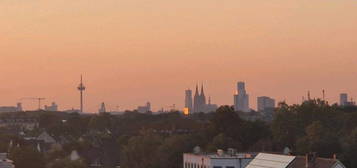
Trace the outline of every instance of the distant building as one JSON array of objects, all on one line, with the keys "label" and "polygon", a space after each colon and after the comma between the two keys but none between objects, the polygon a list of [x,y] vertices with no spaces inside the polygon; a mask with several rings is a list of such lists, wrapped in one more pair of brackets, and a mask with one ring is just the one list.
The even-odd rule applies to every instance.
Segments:
[{"label": "distant building", "polygon": [[105,103],[103,102],[101,105],[101,106],[98,111],[100,113],[105,113],[106,111]]},{"label": "distant building", "polygon": [[343,106],[347,105],[348,99],[348,94],[346,93],[341,93],[340,96],[340,105]]},{"label": "distant building", "polygon": [[18,128],[22,129],[23,130],[35,130],[33,129],[38,128],[39,124],[38,120],[31,118],[21,118],[7,117],[4,117],[0,118],[0,127]]},{"label": "distant building", "polygon": [[203,85],[201,86],[201,90],[199,93],[198,89],[198,85],[196,85],[196,89],[194,97],[193,112],[194,113],[204,112],[205,113],[216,111],[216,109],[219,107],[215,104],[211,104],[211,100],[209,97],[208,103],[207,105],[206,98],[204,91]]},{"label": "distant building", "polygon": [[17,103],[17,106],[0,106],[0,113],[3,112],[19,112],[23,111],[22,106],[22,104],[21,103]]},{"label": "distant building", "polygon": [[51,102],[53,103],[49,106],[45,105],[45,111],[49,111],[54,112],[58,111],[58,106],[55,102]]},{"label": "distant building", "polygon": [[249,95],[246,93],[245,84],[244,82],[238,82],[237,85],[237,94],[234,95],[234,108],[236,111],[249,112],[251,111],[249,105]]},{"label": "distant building", "polygon": [[71,108],[73,109],[65,110],[62,112],[69,113],[80,113],[80,111],[81,110],[77,109]]},{"label": "distant building", "polygon": [[150,102],[147,102],[146,106],[138,106],[137,111],[141,113],[146,113],[151,111],[151,106]]},{"label": "distant building", "polygon": [[203,86],[202,84],[201,91],[199,94],[198,87],[196,84],[196,90],[195,90],[193,110],[194,113],[203,112],[205,111],[206,99],[204,92]]},{"label": "distant building", "polygon": [[275,100],[272,98],[265,96],[260,96],[262,97],[258,97],[257,100],[257,111],[262,111],[271,110],[275,108]]},{"label": "distant building", "polygon": [[209,97],[208,104],[205,105],[205,110],[203,111],[208,112],[215,112],[218,108],[219,107],[215,104],[211,104],[211,97]]},{"label": "distant building", "polygon": [[245,168],[248,164],[254,158],[255,154],[243,153],[237,153],[232,150],[231,151],[226,153],[222,150],[218,150],[217,153],[210,153],[212,154],[203,153],[197,152],[199,153],[185,153],[183,157],[184,157],[184,168]]},{"label": "distant building", "polygon": [[191,114],[193,102],[192,97],[192,90],[189,89],[185,91],[185,108],[187,108],[189,114],[190,112]]},{"label": "distant building", "polygon": [[345,168],[345,167],[340,161],[335,158],[330,159],[328,158],[321,158],[311,155],[301,156],[283,155],[273,154],[263,153],[259,153],[248,165],[246,168],[261,168],[265,167],[284,168]]}]

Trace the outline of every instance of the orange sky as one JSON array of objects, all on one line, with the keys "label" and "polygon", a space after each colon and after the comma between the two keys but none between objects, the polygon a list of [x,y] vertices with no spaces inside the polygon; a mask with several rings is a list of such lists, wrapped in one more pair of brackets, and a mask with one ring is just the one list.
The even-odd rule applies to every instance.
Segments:
[{"label": "orange sky", "polygon": [[[353,0],[173,0],[107,0],[101,1],[87,0],[0,0],[0,105],[13,105],[22,97],[47,97],[47,105],[54,100],[60,105],[60,109],[78,108],[78,93],[76,89],[81,72],[85,75],[86,93],[86,111],[96,112],[101,102],[105,101],[109,109],[132,109],[150,100],[155,110],[169,106],[174,103],[181,108],[183,104],[184,90],[189,87],[193,88],[196,82],[204,82],[207,87],[205,95],[211,95],[214,103],[223,104],[232,104],[235,84],[238,80],[246,81],[248,91],[251,96],[251,105],[255,108],[256,96],[266,95],[292,103],[298,103],[307,90],[311,90],[313,96],[320,96],[322,88],[326,88],[328,100],[337,101],[339,92],[347,92],[357,99],[357,1]],[[30,101],[23,101],[26,109],[36,108],[36,103]]]}]

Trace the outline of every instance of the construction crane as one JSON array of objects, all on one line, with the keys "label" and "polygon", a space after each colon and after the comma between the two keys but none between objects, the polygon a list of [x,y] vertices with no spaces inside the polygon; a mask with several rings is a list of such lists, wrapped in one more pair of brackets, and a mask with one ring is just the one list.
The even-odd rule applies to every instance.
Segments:
[{"label": "construction crane", "polygon": [[26,98],[21,98],[21,100],[34,100],[38,101],[38,110],[41,110],[41,102],[47,98],[35,97],[24,97]]}]

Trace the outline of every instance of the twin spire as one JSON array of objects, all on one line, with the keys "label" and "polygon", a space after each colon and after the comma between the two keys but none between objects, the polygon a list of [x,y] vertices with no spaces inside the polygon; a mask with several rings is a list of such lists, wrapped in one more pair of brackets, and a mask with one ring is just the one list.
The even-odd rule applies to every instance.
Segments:
[{"label": "twin spire", "polygon": [[201,86],[201,93],[199,93],[198,88],[198,84],[196,84],[196,87],[195,96],[205,96],[204,91],[203,83]]}]

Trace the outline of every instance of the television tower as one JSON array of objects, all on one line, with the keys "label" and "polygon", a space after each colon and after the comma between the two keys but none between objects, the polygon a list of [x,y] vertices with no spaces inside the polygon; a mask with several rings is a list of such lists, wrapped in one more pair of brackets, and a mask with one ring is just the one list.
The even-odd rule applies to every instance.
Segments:
[{"label": "television tower", "polygon": [[82,78],[82,74],[81,77],[80,83],[78,87],[78,89],[80,92],[80,112],[83,113],[83,90],[84,92],[86,88],[85,87],[83,84]]}]

